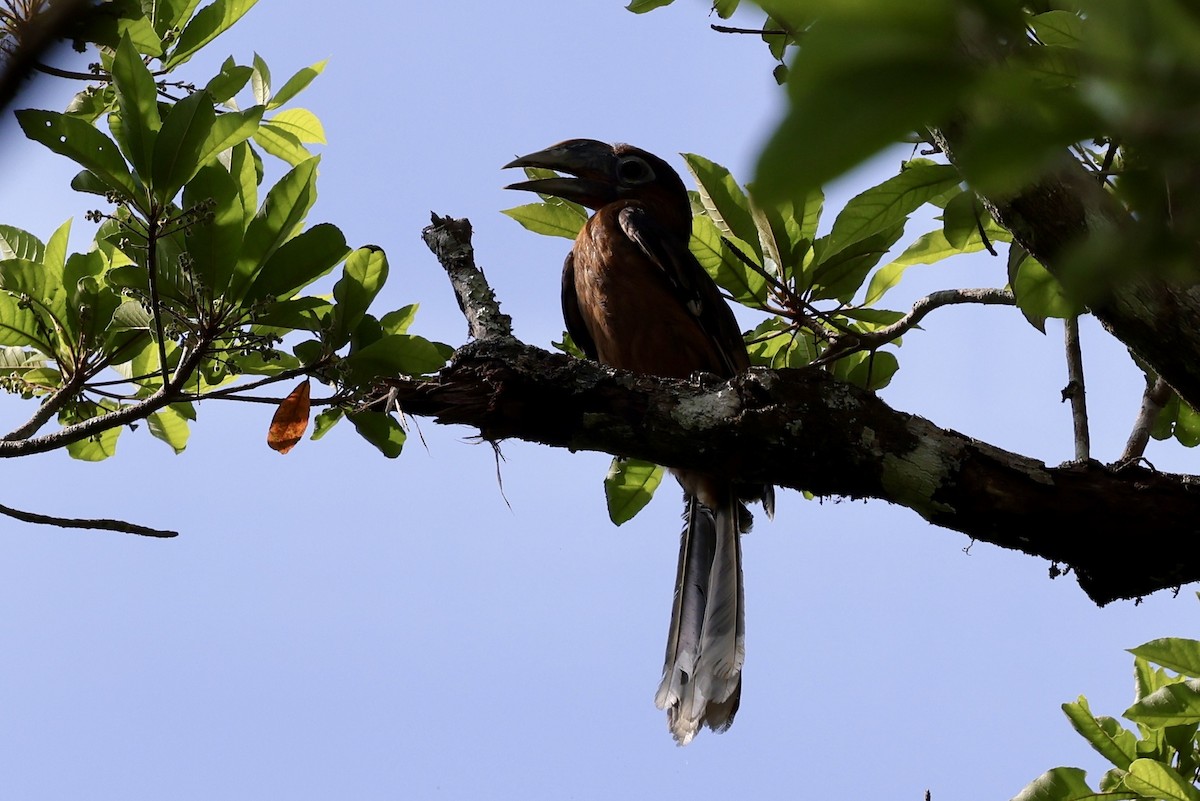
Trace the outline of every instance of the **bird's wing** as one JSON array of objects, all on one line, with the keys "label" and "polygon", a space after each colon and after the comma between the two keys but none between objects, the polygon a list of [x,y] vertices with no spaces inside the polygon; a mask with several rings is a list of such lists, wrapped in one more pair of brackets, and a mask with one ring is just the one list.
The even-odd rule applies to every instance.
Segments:
[{"label": "bird's wing", "polygon": [[622,209],[617,217],[623,231],[665,275],[682,305],[694,316],[701,328],[719,349],[731,376],[750,366],[746,348],[735,317],[712,279],[688,249],[687,242],[679,239],[655,221],[652,214],[641,204],[631,204]]},{"label": "bird's wing", "polygon": [[586,327],[580,307],[575,284],[574,255],[573,250],[565,259],[562,276],[561,301],[564,320],[568,333],[575,344],[589,359],[597,360],[597,350],[594,342]]}]

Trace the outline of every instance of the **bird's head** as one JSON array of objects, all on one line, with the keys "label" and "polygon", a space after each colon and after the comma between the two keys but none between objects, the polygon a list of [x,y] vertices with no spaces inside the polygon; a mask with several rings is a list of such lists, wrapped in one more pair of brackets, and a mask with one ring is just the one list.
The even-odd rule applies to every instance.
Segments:
[{"label": "bird's head", "polygon": [[691,209],[686,188],[677,173],[663,160],[645,151],[627,144],[611,144],[589,139],[573,139],[561,142],[543,150],[520,157],[506,164],[504,168],[531,167],[550,169],[567,175],[523,181],[509,185],[507,189],[527,190],[563,198],[597,210],[611,203],[623,200],[637,200],[662,213],[671,215],[674,223],[690,231]]}]

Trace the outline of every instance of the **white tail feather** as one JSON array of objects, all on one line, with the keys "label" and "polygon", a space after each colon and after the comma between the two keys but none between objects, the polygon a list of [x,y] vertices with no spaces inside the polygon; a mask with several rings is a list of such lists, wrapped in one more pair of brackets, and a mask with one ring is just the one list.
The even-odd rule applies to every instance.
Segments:
[{"label": "white tail feather", "polygon": [[689,743],[703,724],[721,732],[730,725],[740,700],[741,670],[744,659],[744,609],[739,536],[740,504],[729,491],[717,510],[710,509],[690,493],[685,495],[686,508],[675,595],[662,680],[655,697],[657,707],[667,710],[669,727],[680,746]]}]

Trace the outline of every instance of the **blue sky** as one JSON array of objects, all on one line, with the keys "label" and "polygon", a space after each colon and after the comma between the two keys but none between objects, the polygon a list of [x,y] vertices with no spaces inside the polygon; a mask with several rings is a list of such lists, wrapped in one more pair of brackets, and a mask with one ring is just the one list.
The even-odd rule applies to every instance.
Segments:
[{"label": "blue sky", "polygon": [[[645,513],[618,529],[607,521],[601,484],[609,458],[506,442],[498,472],[491,448],[472,442],[470,430],[417,421],[428,447],[413,437],[400,460],[387,461],[343,427],[282,457],[264,446],[270,407],[205,404],[182,457],[140,431],[123,433],[116,458],[95,466],[52,454],[4,463],[2,503],[65,516],[112,516],[183,531],[172,542],[0,523],[0,769],[6,798],[23,799],[479,798],[596,799],[738,795],[749,798],[859,797],[1008,799],[1049,766],[1080,765],[1096,780],[1104,765],[1071,730],[1058,705],[1086,693],[1095,711],[1118,715],[1132,700],[1130,648],[1154,637],[1192,633],[1197,609],[1189,591],[1095,609],[1069,577],[1050,582],[1045,562],[968,541],[885,502],[809,502],[790,491],[745,540],[748,651],[742,709],[732,730],[677,749],[654,702],[671,602],[680,512],[677,488],[666,485]],[[677,152],[699,152],[749,179],[757,151],[781,110],[770,58],[757,39],[716,35],[700,0],[634,17],[617,0],[353,4],[353,18],[311,0],[264,0],[185,74],[202,83],[227,54],[246,64],[257,50],[280,82],[298,68],[328,57],[327,71],[297,102],[321,116],[328,135],[312,222],[335,222],[353,243],[383,245],[393,268],[381,309],[420,301],[417,333],[459,345],[466,329],[441,271],[419,238],[430,211],[472,218],[478,259],[524,340],[544,345],[561,333],[557,276],[569,242],[531,235],[498,212],[528,199],[503,190],[505,161],[570,136],[632,142],[682,165]],[[1072,457],[1060,328],[1039,335],[1011,308],[939,310],[904,340],[899,374],[883,395],[893,406],[1052,464]],[[8,116],[0,124],[0,220],[46,237],[71,215],[79,248],[87,244],[89,199],[68,192],[72,166],[26,142]],[[1096,458],[1115,459],[1138,406],[1142,382],[1120,347],[1089,320],[1083,330]],[[911,270],[892,301],[900,308],[933,288],[1004,285],[1004,260],[984,256]],[[827,227],[838,204],[893,172],[905,151],[894,151],[828,189]],[[61,109],[74,88],[42,78],[17,105]],[[1148,455],[1159,469],[1188,471],[1195,454],[1156,442]],[[0,426],[11,428],[30,414],[28,403],[0,400]],[[907,231],[901,246],[936,225],[927,218]]]}]

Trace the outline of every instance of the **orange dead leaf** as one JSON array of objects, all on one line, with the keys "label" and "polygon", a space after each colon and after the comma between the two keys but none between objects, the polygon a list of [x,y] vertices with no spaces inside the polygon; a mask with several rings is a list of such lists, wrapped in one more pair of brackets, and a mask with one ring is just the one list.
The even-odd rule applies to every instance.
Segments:
[{"label": "orange dead leaf", "polygon": [[301,383],[281,402],[274,415],[268,432],[267,445],[282,454],[289,452],[303,436],[308,426],[310,410],[310,383],[307,379]]}]

